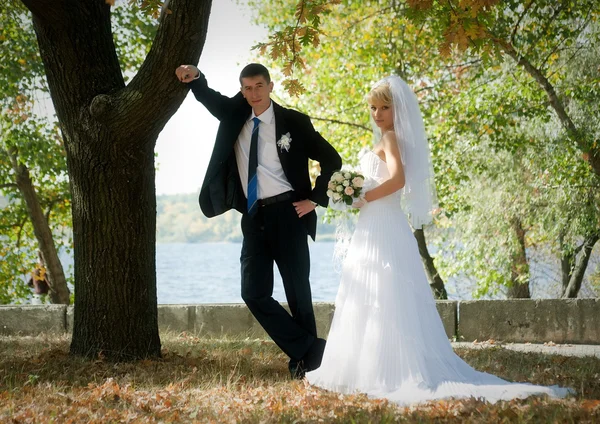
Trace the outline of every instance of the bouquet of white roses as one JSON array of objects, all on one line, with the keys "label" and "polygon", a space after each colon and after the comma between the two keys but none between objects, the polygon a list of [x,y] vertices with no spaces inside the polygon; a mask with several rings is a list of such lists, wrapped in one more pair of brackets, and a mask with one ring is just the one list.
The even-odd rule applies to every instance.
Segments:
[{"label": "bouquet of white roses", "polygon": [[365,181],[364,176],[354,171],[340,170],[341,171],[334,172],[328,184],[327,196],[331,199],[330,203],[332,207],[337,206],[345,207],[346,206],[351,206],[355,200],[361,198],[363,187]]}]

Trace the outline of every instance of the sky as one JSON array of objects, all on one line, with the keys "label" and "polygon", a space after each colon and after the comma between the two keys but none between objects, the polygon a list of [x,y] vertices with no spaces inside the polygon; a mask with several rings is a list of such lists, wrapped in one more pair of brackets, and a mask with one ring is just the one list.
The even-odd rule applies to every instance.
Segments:
[{"label": "sky", "polygon": [[[180,108],[167,124],[159,136],[155,149],[157,153],[156,190],[157,195],[183,193],[198,193],[212,152],[219,122],[194,97],[191,90]],[[250,60],[253,54],[251,47],[260,41],[265,41],[268,31],[251,23],[251,14],[248,8],[236,4],[236,0],[214,0],[212,6],[207,36],[198,66],[206,77],[210,87],[230,97],[239,91],[238,77],[241,70]]]}]

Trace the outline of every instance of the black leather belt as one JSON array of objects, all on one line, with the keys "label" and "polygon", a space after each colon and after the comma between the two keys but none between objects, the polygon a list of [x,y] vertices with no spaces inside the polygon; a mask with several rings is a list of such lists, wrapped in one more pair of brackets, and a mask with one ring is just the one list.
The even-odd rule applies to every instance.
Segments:
[{"label": "black leather belt", "polygon": [[294,197],[294,191],[289,191],[274,196],[258,200],[259,206],[263,207],[266,206],[285,201],[290,200]]}]

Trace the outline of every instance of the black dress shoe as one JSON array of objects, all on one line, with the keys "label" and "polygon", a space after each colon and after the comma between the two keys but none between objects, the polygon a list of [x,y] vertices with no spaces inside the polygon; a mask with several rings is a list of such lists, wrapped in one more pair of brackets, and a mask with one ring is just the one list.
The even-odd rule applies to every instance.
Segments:
[{"label": "black dress shoe", "polygon": [[321,364],[322,358],[326,343],[325,339],[316,338],[303,358],[298,361],[291,359],[288,364],[288,368],[292,379],[304,379],[306,372],[316,370]]},{"label": "black dress shoe", "polygon": [[305,369],[303,360],[298,361],[292,360],[289,361],[288,367],[292,379],[296,379],[300,380],[304,378],[305,377],[306,369]]}]

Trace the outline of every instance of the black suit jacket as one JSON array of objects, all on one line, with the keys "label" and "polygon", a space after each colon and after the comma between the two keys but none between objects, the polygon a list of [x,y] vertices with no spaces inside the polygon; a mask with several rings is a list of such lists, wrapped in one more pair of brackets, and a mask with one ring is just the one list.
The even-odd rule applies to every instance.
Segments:
[{"label": "black suit jacket", "polygon": [[[250,117],[251,107],[240,93],[231,98],[223,95],[208,87],[205,77],[201,73],[199,78],[189,84],[195,96],[220,122],[214,148],[200,193],[199,201],[202,212],[208,217],[217,216],[233,208],[244,214],[247,209],[247,202],[241,184],[234,151],[234,145],[243,126]],[[338,153],[314,128],[308,116],[296,111],[285,108],[273,102],[273,106],[276,123],[276,140],[280,139],[283,134],[290,133],[291,141],[289,151],[276,147],[284,173],[299,199],[309,199],[324,207],[328,205],[328,198],[326,194],[328,182],[333,172],[341,168],[342,162]],[[312,189],[308,167],[308,158],[319,161],[321,172]],[[317,217],[314,211],[302,218],[307,226],[308,234],[315,240]]]}]

